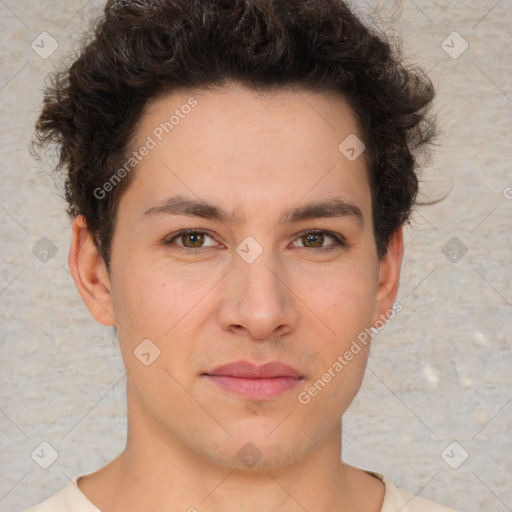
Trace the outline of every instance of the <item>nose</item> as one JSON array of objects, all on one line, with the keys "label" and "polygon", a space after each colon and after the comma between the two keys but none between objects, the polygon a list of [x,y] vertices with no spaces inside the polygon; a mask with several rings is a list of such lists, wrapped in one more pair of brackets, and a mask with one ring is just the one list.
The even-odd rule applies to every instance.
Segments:
[{"label": "nose", "polygon": [[219,319],[223,328],[228,331],[258,340],[264,341],[277,336],[282,336],[295,330],[298,320],[297,299],[287,281],[286,272],[270,251],[263,251],[256,260],[249,263],[237,255],[234,258],[233,267],[225,278],[219,314]]}]

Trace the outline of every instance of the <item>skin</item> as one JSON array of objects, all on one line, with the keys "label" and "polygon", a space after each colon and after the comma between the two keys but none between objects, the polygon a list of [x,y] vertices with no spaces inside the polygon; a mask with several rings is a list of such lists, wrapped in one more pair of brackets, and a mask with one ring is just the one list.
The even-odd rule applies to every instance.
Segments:
[{"label": "skin", "polygon": [[[310,387],[347,350],[359,334],[390,310],[396,297],[403,253],[402,229],[394,233],[384,259],[378,260],[372,228],[370,188],[363,156],[349,162],[337,147],[350,134],[360,135],[353,113],[343,98],[337,94],[284,91],[263,95],[235,84],[214,91],[198,90],[176,91],[151,102],[136,129],[132,145],[135,150],[157,126],[192,96],[199,102],[195,109],[141,161],[120,201],[109,273],[96,249],[82,215],[74,220],[69,265],[80,293],[92,316],[103,325],[115,325],[127,374],[128,430],[125,450],[107,466],[79,480],[79,487],[103,512],[155,511],[243,511],[381,511],[384,492],[382,481],[342,461],[340,419],[358,391],[366,367],[369,345],[363,348],[307,406],[298,402],[297,393]],[[298,387],[271,400],[250,400],[222,391],[201,374],[237,359],[259,363],[278,360],[297,368],[305,377]],[[245,217],[245,222],[227,222],[184,216],[143,214],[174,194],[206,200]],[[361,208],[363,223],[352,217],[314,219],[280,225],[276,223],[284,208],[337,196]],[[318,242],[297,234],[304,230],[328,230],[344,236],[349,244],[324,253],[316,248],[336,243],[328,236]],[[178,248],[202,246],[185,236],[165,245],[171,234],[186,228],[209,231],[203,240],[204,251],[188,255]],[[162,351],[150,366],[144,366],[132,352],[147,337]],[[248,264],[235,250],[250,235],[264,250],[254,262]],[[247,467],[236,454],[250,441],[262,456],[253,467]]]}]

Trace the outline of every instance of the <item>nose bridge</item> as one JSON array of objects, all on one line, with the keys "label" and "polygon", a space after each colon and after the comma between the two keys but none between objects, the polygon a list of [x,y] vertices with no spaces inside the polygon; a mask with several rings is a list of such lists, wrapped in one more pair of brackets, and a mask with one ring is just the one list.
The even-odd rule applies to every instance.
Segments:
[{"label": "nose bridge", "polygon": [[278,283],[282,282],[285,276],[281,276],[282,272],[282,268],[274,252],[271,247],[266,247],[253,261],[244,259],[244,257],[239,255],[239,259],[243,261],[236,262],[241,275],[247,280],[247,285],[253,287],[265,289],[269,286],[276,289],[279,288]]},{"label": "nose bridge", "polygon": [[266,301],[276,301],[280,302],[284,298],[282,268],[272,248],[268,244],[265,248],[253,239],[241,243],[237,249],[237,257],[234,269],[237,277],[243,285],[244,295],[249,298],[253,296],[257,297],[264,294]]},{"label": "nose bridge", "polygon": [[237,246],[237,251],[229,277],[232,281],[230,288],[231,292],[227,300],[230,304],[229,310],[230,314],[223,320],[230,324],[244,327],[250,331],[254,338],[262,338],[271,335],[274,330],[284,325],[290,327],[296,320],[296,313],[285,278],[282,265],[271,247],[264,247],[253,238],[249,237]]}]

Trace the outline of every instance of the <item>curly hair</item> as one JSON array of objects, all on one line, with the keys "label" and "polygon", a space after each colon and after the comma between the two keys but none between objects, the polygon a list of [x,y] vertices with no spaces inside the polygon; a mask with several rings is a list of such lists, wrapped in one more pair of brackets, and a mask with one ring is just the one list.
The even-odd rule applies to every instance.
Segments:
[{"label": "curly hair", "polygon": [[418,193],[419,153],[425,154],[436,134],[435,120],[430,113],[435,90],[428,76],[417,66],[406,66],[399,47],[393,47],[385,35],[365,25],[342,0],[109,0],[87,43],[69,69],[54,73],[45,92],[43,108],[36,125],[35,145],[39,149],[47,145],[57,148],[58,158],[57,171],[65,171],[65,194],[71,219],[82,213],[108,269],[119,200],[134,174],[129,174],[103,199],[93,192],[103,185],[126,158],[130,141],[149,101],[178,88],[217,88],[233,81],[256,90],[269,91],[290,88],[302,91],[337,91],[347,100],[357,120],[366,149],[364,153],[371,191],[373,227],[378,257],[384,257],[392,234],[409,219]]}]

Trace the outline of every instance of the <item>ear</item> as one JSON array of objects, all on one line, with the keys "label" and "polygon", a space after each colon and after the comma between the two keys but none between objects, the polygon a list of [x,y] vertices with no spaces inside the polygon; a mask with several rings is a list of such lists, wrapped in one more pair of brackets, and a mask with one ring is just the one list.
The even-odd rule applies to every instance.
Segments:
[{"label": "ear", "polygon": [[389,242],[387,250],[379,265],[379,271],[376,298],[376,305],[374,319],[374,323],[379,319],[381,314],[383,315],[392,308],[398,291],[399,285],[401,266],[404,248],[403,245],[403,231],[401,225],[394,233]]},{"label": "ear", "polygon": [[69,268],[81,297],[94,319],[103,325],[112,326],[116,324],[113,312],[110,279],[105,264],[94,243],[92,234],[89,232],[84,215],[78,215],[72,223],[72,241],[68,261]]}]

